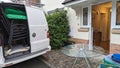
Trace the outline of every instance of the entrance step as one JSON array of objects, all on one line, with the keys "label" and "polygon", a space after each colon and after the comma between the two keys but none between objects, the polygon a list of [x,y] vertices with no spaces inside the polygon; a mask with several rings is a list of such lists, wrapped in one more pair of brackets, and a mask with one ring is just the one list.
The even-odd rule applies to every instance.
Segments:
[{"label": "entrance step", "polygon": [[70,38],[67,40],[76,44],[82,43],[83,44],[88,44],[90,42],[88,40],[76,38]]}]

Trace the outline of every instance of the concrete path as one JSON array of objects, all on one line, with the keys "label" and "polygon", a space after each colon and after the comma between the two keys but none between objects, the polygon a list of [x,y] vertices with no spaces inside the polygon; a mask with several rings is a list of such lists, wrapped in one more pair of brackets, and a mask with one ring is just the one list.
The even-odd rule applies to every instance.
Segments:
[{"label": "concrete path", "polygon": [[43,62],[40,58],[41,57],[36,57],[38,58],[31,59],[27,61],[20,63],[6,68],[51,68]]}]

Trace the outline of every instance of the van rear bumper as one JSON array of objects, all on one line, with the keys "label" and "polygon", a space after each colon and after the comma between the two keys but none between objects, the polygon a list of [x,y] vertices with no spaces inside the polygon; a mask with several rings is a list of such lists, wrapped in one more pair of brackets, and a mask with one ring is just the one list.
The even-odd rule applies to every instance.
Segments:
[{"label": "van rear bumper", "polygon": [[30,59],[41,55],[46,53],[47,52],[51,50],[51,47],[49,45],[48,47],[42,50],[32,53],[28,54],[23,56],[17,57],[16,58],[5,61],[5,63],[0,63],[0,68],[5,67],[11,66],[18,63],[25,61]]}]

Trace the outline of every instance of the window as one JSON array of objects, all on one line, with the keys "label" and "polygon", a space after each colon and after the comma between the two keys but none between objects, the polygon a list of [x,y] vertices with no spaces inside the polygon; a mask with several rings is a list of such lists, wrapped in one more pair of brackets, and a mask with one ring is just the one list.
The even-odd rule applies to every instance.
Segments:
[{"label": "window", "polygon": [[116,9],[117,7],[116,12],[116,25],[120,25],[120,1],[117,2],[117,6]]},{"label": "window", "polygon": [[88,7],[84,7],[86,8],[83,8],[83,26],[87,26],[88,24]]}]

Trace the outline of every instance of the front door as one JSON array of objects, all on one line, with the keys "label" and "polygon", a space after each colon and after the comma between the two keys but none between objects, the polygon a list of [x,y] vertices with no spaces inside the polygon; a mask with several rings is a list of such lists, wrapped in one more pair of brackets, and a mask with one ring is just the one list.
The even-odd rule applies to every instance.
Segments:
[{"label": "front door", "polygon": [[93,45],[102,47],[103,48],[106,50],[109,50],[110,44],[110,26],[111,20],[110,22],[111,18],[111,14],[112,2],[106,2],[108,3],[104,3],[95,5],[92,6],[92,21],[93,35]]}]

